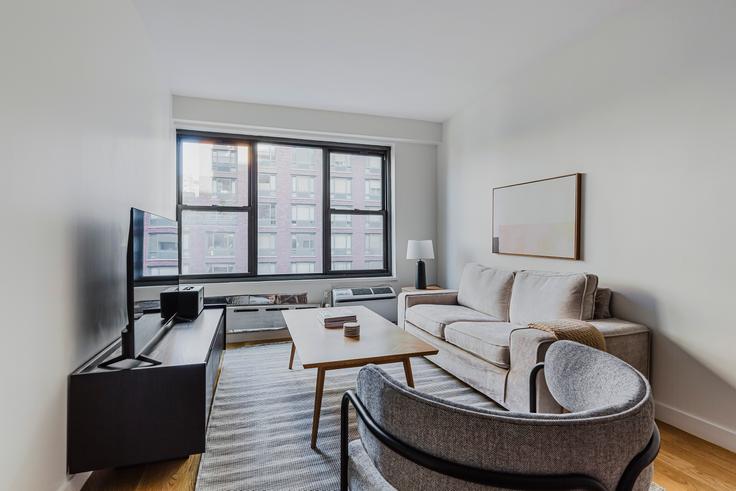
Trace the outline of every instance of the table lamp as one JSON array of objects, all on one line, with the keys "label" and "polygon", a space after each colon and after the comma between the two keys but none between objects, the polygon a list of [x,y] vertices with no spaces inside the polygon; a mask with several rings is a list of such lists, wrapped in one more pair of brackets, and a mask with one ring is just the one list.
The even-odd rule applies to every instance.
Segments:
[{"label": "table lamp", "polygon": [[422,290],[426,289],[426,273],[424,259],[434,259],[433,245],[432,240],[409,240],[407,248],[407,259],[417,259],[417,273],[415,287]]}]

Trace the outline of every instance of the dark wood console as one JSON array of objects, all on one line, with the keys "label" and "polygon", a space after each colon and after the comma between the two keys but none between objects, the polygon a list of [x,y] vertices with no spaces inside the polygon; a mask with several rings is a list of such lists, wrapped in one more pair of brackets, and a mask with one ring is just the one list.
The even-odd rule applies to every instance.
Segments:
[{"label": "dark wood console", "polygon": [[[115,350],[97,356],[70,375],[68,389],[68,414],[67,459],[69,474],[105,468],[131,465],[183,457],[205,451],[206,428],[225,343],[225,321],[224,308],[206,308],[196,320],[176,323],[146,355],[162,363],[156,366],[140,365],[125,369],[102,369],[99,365],[116,354]],[[161,322],[159,314],[147,314],[135,322],[148,323]]]}]

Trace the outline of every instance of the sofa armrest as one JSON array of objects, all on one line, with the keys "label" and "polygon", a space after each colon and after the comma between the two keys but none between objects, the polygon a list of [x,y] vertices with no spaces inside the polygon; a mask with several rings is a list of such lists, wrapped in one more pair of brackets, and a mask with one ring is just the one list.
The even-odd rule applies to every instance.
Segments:
[{"label": "sofa armrest", "polygon": [[[543,361],[548,348],[557,339],[550,333],[520,325],[518,329],[512,331],[510,338],[510,368],[507,376],[505,396],[505,407],[510,410],[528,412],[530,403],[529,384],[531,371],[536,364]],[[544,413],[561,413],[562,409],[549,393],[542,370],[537,376],[537,412]]]},{"label": "sofa armrest", "polygon": [[405,315],[406,309],[418,304],[434,304],[457,305],[457,290],[427,290],[422,291],[403,292],[399,295],[397,304],[398,306],[397,325],[404,329]]}]

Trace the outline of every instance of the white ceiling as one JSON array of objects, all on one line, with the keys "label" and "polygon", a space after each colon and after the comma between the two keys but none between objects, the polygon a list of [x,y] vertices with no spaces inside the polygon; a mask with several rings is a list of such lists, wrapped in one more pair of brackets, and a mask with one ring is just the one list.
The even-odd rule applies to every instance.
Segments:
[{"label": "white ceiling", "polygon": [[207,0],[134,0],[149,30],[172,91],[180,95],[412,118],[433,121],[445,120],[479,94],[492,88],[494,82],[509,76],[565,44],[585,36],[588,31],[637,0]]}]

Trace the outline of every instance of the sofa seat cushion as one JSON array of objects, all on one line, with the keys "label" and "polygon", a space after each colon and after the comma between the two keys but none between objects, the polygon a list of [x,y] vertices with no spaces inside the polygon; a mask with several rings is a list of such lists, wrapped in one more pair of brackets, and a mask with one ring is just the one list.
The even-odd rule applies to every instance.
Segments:
[{"label": "sofa seat cushion", "polygon": [[510,352],[509,348],[511,333],[515,330],[524,327],[519,325],[506,322],[456,322],[447,326],[445,330],[445,337],[446,341],[480,358],[501,368],[510,368]]},{"label": "sofa seat cushion", "polygon": [[445,339],[445,327],[452,323],[461,321],[476,322],[492,322],[498,320],[493,317],[463,306],[456,305],[420,304],[410,307],[406,312],[406,320],[421,329],[441,339]]}]

